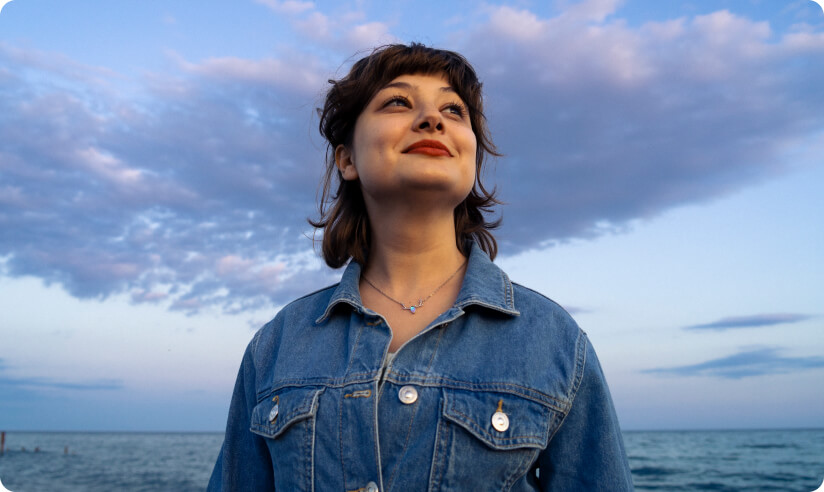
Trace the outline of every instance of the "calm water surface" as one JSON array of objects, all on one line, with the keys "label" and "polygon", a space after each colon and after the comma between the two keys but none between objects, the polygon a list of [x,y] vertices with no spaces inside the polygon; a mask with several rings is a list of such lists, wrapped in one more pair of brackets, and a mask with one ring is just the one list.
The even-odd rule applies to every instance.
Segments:
[{"label": "calm water surface", "polygon": [[679,432],[625,432],[624,437],[636,489],[640,491],[704,491],[789,491],[810,492],[818,489],[824,479],[824,429],[814,430],[685,431]]},{"label": "calm water surface", "polygon": [[[204,490],[223,438],[221,433],[50,433],[6,432],[6,454],[0,457],[0,481],[12,492],[45,491],[187,491]],[[707,431],[659,432],[631,431],[624,434],[636,489],[640,491],[740,491],[790,491],[809,492],[817,489],[824,479],[824,430],[767,430],[763,431]]]},{"label": "calm water surface", "polygon": [[[222,433],[30,433],[6,432],[6,452],[0,459],[0,479],[5,487],[13,492],[44,491],[203,491],[206,485],[223,439]],[[68,455],[64,452],[68,445]],[[37,446],[41,451],[35,452]]]}]

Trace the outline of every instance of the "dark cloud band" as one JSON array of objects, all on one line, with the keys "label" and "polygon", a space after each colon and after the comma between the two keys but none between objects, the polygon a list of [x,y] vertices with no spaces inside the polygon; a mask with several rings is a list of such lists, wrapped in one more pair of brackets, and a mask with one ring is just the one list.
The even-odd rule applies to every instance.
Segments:
[{"label": "dark cloud band", "polygon": [[761,348],[752,350],[744,350],[731,355],[696,364],[665,368],[655,368],[641,371],[645,373],[690,377],[695,376],[713,377],[728,379],[738,379],[764,375],[789,373],[806,370],[824,368],[824,357],[817,356],[801,357],[787,357],[779,355],[781,349],[775,348]]},{"label": "dark cloud band", "polygon": [[[122,77],[57,56],[0,45],[0,209],[0,256],[6,276],[33,276],[61,285],[77,297],[101,297],[126,292],[136,302],[161,302],[190,313],[211,305],[232,312],[286,300],[335,280],[312,254],[311,229],[304,220],[314,214],[324,148],[314,129],[313,110],[334,67],[308,53],[330,49],[318,44],[302,56],[252,60],[225,58],[191,62],[176,57],[177,71],[130,81],[139,88],[122,97],[114,88]],[[484,77],[491,129],[504,156],[488,177],[509,204],[503,208],[502,255],[509,255],[576,237],[591,237],[681,205],[709,200],[786,170],[780,149],[810,138],[824,126],[823,71],[809,68],[824,66],[824,38],[797,32],[774,36],[767,26],[725,11],[634,27],[604,13],[570,11],[548,19],[502,6],[450,48],[464,52]],[[691,329],[725,329],[723,320]]]},{"label": "dark cloud band", "polygon": [[713,330],[720,331],[732,329],[750,328],[771,326],[796,323],[811,319],[813,316],[804,314],[790,313],[776,313],[774,314],[761,314],[757,315],[723,318],[719,320],[709,323],[686,326],[685,329],[690,330]]}]

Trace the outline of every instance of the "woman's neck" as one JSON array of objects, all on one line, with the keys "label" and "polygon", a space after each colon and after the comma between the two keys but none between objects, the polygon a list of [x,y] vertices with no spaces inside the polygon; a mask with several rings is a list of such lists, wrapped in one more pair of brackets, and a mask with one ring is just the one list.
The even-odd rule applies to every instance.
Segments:
[{"label": "woman's neck", "polygon": [[398,294],[420,295],[426,293],[427,289],[435,288],[467,260],[457,248],[453,214],[428,214],[424,216],[412,212],[391,214],[386,211],[383,213],[370,214],[371,243],[369,257],[363,271],[364,275],[383,289]]}]

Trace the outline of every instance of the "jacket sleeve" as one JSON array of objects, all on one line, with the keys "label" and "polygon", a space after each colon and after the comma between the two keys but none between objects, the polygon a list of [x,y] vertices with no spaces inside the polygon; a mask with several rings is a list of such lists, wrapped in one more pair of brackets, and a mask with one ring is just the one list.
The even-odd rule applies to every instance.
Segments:
[{"label": "jacket sleeve", "polygon": [[257,402],[255,385],[256,373],[253,357],[253,346],[257,340],[256,336],[249,345],[244,355],[233,392],[224,440],[207,488],[208,491],[241,491],[274,490],[274,482],[270,454],[264,439],[250,431],[251,415]]},{"label": "jacket sleeve", "polygon": [[586,347],[583,372],[580,384],[572,401],[571,408],[547,447],[539,457],[540,482],[543,491],[630,491],[634,490],[621,432],[608,388],[600,364],[588,339],[584,336]]}]

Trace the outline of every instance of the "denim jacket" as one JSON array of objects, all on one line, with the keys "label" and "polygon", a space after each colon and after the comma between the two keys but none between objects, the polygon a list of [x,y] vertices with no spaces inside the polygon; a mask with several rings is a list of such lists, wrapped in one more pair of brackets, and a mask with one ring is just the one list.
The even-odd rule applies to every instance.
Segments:
[{"label": "denim jacket", "polygon": [[477,245],[473,244],[464,281],[455,304],[399,349],[388,368],[382,370],[392,335],[384,318],[362,305],[358,287],[361,266],[351,261],[338,284],[293,301],[255,335],[245,352],[233,394],[224,442],[209,484],[209,490],[352,491],[427,491],[632,490],[632,481],[615,412],[600,365],[586,335],[560,306],[538,293],[511,282]]}]

